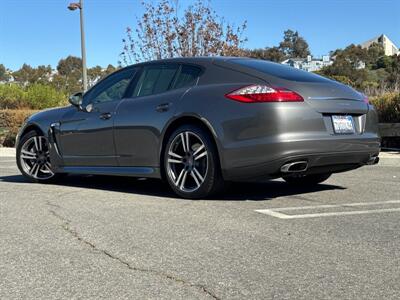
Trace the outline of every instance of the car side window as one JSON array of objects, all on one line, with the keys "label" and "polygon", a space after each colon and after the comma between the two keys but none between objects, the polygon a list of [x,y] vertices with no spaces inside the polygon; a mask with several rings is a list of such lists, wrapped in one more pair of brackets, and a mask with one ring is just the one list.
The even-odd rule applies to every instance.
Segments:
[{"label": "car side window", "polygon": [[195,84],[202,70],[198,67],[186,65],[182,65],[182,66],[173,86],[174,89],[191,86]]},{"label": "car side window", "polygon": [[152,65],[144,67],[141,75],[136,85],[133,95],[134,97],[150,95],[165,92],[170,88],[175,76],[179,66],[177,65]]},{"label": "car side window", "polygon": [[137,70],[133,68],[122,70],[115,73],[106,78],[92,88],[85,97],[89,103],[100,103],[122,99],[127,88],[130,82]]}]

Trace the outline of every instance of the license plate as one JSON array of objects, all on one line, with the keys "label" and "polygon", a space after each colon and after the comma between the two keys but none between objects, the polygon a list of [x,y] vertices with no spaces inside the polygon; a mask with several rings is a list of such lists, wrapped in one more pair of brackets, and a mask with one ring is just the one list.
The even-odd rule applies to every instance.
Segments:
[{"label": "license plate", "polygon": [[351,134],[355,132],[354,127],[353,119],[352,116],[344,115],[333,115],[332,118],[334,130],[335,133],[340,134]]}]

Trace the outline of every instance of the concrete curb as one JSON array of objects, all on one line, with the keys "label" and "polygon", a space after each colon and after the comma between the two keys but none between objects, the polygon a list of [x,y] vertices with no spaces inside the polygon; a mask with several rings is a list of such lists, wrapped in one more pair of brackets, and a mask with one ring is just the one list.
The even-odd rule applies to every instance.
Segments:
[{"label": "concrete curb", "polygon": [[15,157],[16,153],[16,149],[15,148],[1,147],[0,148],[0,157]]}]

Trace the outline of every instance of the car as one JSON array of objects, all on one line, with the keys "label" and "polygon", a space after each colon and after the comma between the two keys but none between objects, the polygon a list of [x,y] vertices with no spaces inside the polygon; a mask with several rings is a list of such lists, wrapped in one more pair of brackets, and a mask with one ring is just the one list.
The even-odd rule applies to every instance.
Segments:
[{"label": "car", "polygon": [[225,182],[249,181],[282,178],[290,184],[311,185],[323,182],[333,174],[379,162],[380,142],[377,125],[377,114],[367,97],[348,86],[321,76],[272,62],[248,58],[228,57],[194,57],[168,59],[136,64],[120,69],[99,82],[85,93],[76,93],[69,98],[69,106],[42,111],[28,118],[17,136],[17,164],[22,174],[31,181],[43,183],[52,182],[66,174],[91,174],[128,176],[164,179],[178,196],[193,199],[207,197],[222,190]]}]

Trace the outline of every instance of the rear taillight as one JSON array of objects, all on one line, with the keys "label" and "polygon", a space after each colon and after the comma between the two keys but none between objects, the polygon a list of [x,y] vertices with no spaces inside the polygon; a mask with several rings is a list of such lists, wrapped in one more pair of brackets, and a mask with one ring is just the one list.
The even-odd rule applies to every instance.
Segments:
[{"label": "rear taillight", "polygon": [[279,87],[272,87],[265,85],[251,85],[239,89],[225,95],[228,98],[236,101],[248,103],[271,102],[301,102],[305,100],[297,93],[287,89]]}]

